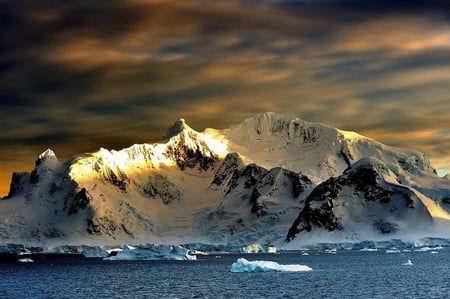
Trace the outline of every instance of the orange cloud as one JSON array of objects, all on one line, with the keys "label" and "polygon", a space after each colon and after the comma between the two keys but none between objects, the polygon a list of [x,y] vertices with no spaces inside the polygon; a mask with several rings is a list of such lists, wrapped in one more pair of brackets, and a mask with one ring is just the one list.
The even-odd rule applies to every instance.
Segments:
[{"label": "orange cloud", "polygon": [[12,169],[29,169],[40,152],[51,146],[62,160],[83,151],[93,151],[100,147],[119,148],[135,143],[158,141],[175,119],[183,117],[198,131],[208,127],[225,128],[259,112],[274,111],[359,132],[389,144],[414,148],[425,152],[441,167],[448,165],[448,135],[438,134],[449,130],[450,95],[450,29],[448,21],[440,17],[440,8],[424,9],[419,5],[417,10],[398,7],[394,10],[370,9],[351,8],[348,3],[320,1],[297,7],[285,7],[283,2],[276,5],[234,1],[221,2],[193,1],[125,1],[106,3],[86,3],[75,1],[54,5],[45,1],[38,4],[25,0],[1,7],[5,18],[0,19],[0,44],[3,50],[0,67],[0,143],[14,146],[0,148],[1,182],[6,185]]}]

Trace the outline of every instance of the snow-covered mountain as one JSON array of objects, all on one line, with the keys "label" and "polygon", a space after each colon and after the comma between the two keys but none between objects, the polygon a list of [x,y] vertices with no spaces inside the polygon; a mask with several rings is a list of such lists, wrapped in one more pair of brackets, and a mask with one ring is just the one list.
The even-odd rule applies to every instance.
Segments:
[{"label": "snow-covered mountain", "polygon": [[[208,129],[200,133],[189,127],[183,119],[178,120],[167,132],[162,143],[134,145],[119,151],[101,149],[95,153],[78,155],[63,163],[59,161],[53,151],[48,150],[37,157],[35,169],[30,173],[13,173],[9,194],[0,203],[0,242],[47,246],[66,244],[104,245],[154,243],[176,244],[191,243],[242,245],[257,243],[300,248],[304,242],[325,242],[329,240],[360,241],[370,239],[396,238],[419,232],[429,235],[447,236],[445,231],[437,231],[437,225],[450,220],[450,181],[438,177],[425,156],[419,152],[387,146],[361,135],[273,113],[263,113],[255,116],[225,130]],[[286,245],[285,240],[295,240]]]},{"label": "snow-covered mountain", "polygon": [[357,241],[362,236],[376,236],[376,234],[391,234],[399,231],[404,232],[417,232],[430,229],[435,218],[450,220],[450,214],[436,202],[428,198],[416,190],[401,183],[397,175],[390,170],[382,161],[372,157],[367,157],[360,160],[344,171],[342,175],[330,178],[316,187],[307,198],[304,207],[290,229],[287,237],[287,241],[294,239],[298,234],[320,228],[330,232],[345,231],[346,235]]}]

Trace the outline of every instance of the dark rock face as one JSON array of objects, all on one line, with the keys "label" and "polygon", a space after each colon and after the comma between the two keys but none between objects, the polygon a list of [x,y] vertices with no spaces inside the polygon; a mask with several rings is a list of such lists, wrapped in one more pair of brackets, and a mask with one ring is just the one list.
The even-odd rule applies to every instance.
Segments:
[{"label": "dark rock face", "polygon": [[302,127],[303,142],[307,144],[310,143],[316,143],[320,136],[321,132],[322,131],[318,128],[314,127]]},{"label": "dark rock face", "polygon": [[45,237],[50,238],[59,238],[63,236],[64,236],[64,234],[55,228],[50,228],[48,229],[42,233]]},{"label": "dark rock face", "polygon": [[304,123],[295,120],[285,119],[277,119],[268,121],[261,117],[256,123],[254,129],[258,135],[268,134],[275,136],[281,136],[287,138],[287,140],[302,139],[304,144],[311,144],[316,143],[319,139],[322,133],[322,129],[319,127],[305,125]]},{"label": "dark rock face", "polygon": [[111,237],[115,240],[115,233],[118,228],[118,227],[113,221],[106,217],[100,217],[102,218],[91,219],[87,219],[87,227],[88,225],[87,231],[89,234],[96,235],[106,235]]},{"label": "dark rock face", "polygon": [[384,221],[380,219],[381,220],[377,221],[373,224],[375,229],[380,231],[381,233],[386,234],[391,233],[397,231],[398,228],[397,225],[387,222]]},{"label": "dark rock face", "polygon": [[8,195],[2,199],[8,199],[23,192],[23,180],[26,180],[27,176],[28,178],[28,173],[20,173],[14,172],[12,175],[11,183],[10,185],[10,189]]},{"label": "dark rock face", "polygon": [[258,200],[258,199],[261,195],[258,190],[257,188],[254,188],[251,195],[250,201],[252,204],[251,212],[255,214],[259,217],[260,216],[266,215],[267,213],[265,204],[259,201]]},{"label": "dark rock face", "polygon": [[[340,219],[335,215],[334,207],[337,200],[342,201],[346,198],[339,196],[344,186],[348,190],[353,190],[354,198],[359,198],[367,203],[377,203],[386,209],[386,216],[397,209],[414,208],[414,201],[409,194],[406,188],[391,185],[387,183],[382,184],[383,178],[379,171],[388,171],[379,165],[375,166],[371,165],[364,165],[355,169],[347,169],[344,174],[338,177],[329,179],[316,187],[306,199],[305,207],[300,213],[289,230],[286,239],[289,243],[297,234],[303,231],[310,231],[315,227],[319,227],[332,231],[343,229],[344,226]],[[394,232],[397,230],[396,224],[380,219],[372,224],[374,228],[384,234]],[[396,201],[391,203],[391,201],[396,195]],[[362,204],[365,206],[370,206],[367,204]]]},{"label": "dark rock face", "polygon": [[344,159],[345,163],[349,166],[351,166],[352,162],[354,159],[353,155],[351,153],[348,149],[343,146],[339,152],[338,155],[338,157]]},{"label": "dark rock face", "polygon": [[125,173],[118,169],[116,174],[112,169],[108,169],[107,173],[108,173],[106,180],[113,185],[119,188],[122,192],[126,193],[127,191],[127,185],[128,185],[130,181],[128,177],[127,177]]},{"label": "dark rock face", "polygon": [[[240,173],[239,178],[242,178],[244,183],[245,188],[250,188],[256,185],[258,181],[262,179],[267,173],[267,170],[262,167],[258,166],[255,164],[251,164],[246,166],[242,172]],[[272,185],[273,181],[271,182],[267,182]],[[269,178],[265,178],[269,180],[271,179]]]},{"label": "dark rock face", "polygon": [[[308,186],[312,185],[312,183],[310,179],[306,176],[300,173],[296,175],[295,175],[292,177],[293,181],[293,196],[296,197],[300,196],[301,192],[302,194]],[[291,172],[287,175],[292,176],[293,173]]]},{"label": "dark rock face", "polygon": [[87,208],[92,200],[92,198],[85,188],[83,188],[74,196],[72,204],[68,212],[69,215],[77,213],[79,210]]},{"label": "dark rock face", "polygon": [[35,167],[37,167],[41,165],[44,160],[45,162],[45,159],[41,158],[37,158],[39,159],[36,159],[35,163]]},{"label": "dark rock face", "polygon": [[165,176],[158,174],[148,177],[148,182],[144,185],[142,190],[144,195],[149,197],[156,198],[160,198],[165,205],[169,204],[176,200],[180,200],[182,197],[182,193],[177,186],[168,180]]},{"label": "dark rock face", "polygon": [[381,177],[377,171],[372,168],[368,168],[362,167],[353,172],[349,173],[347,181],[355,186],[355,191],[364,193],[366,199],[370,201],[376,201],[378,200],[384,203],[388,203],[393,193],[392,191],[384,189],[378,184],[377,180],[381,179]]},{"label": "dark rock face", "polygon": [[176,151],[176,160],[178,167],[182,170],[189,168],[194,168],[198,164],[201,169],[206,170],[213,165],[216,160],[214,158],[208,157],[203,156],[202,152],[198,148],[194,150],[186,146],[182,146],[180,151]]},{"label": "dark rock face", "polygon": [[305,206],[289,230],[286,241],[291,241],[295,236],[297,234],[305,230],[309,232],[312,230],[312,226],[322,227],[330,231],[333,231],[341,228],[341,225],[338,220],[333,211],[333,202],[338,196],[339,192],[342,188],[344,181],[338,178],[330,178],[330,179],[319,185],[310,193],[306,200]]},{"label": "dark rock face", "polygon": [[[213,178],[212,185],[221,186],[227,183],[227,186],[225,194],[227,194],[238,185],[236,185],[240,173],[239,169],[244,164],[237,153],[231,153],[226,156],[224,160],[215,173]],[[231,182],[227,182],[228,179]]]},{"label": "dark rock face", "polygon": [[240,190],[242,199],[249,199],[249,203],[251,207],[251,212],[258,216],[263,216],[268,214],[268,210],[264,202],[261,198],[275,196],[280,192],[284,195],[289,194],[294,200],[308,187],[313,183],[305,176],[282,168],[276,168],[268,170],[255,164],[244,165],[244,164],[237,153],[227,155],[223,163],[218,168],[215,174],[211,185],[215,187],[223,190],[225,197],[232,192],[236,190]]},{"label": "dark rock face", "polygon": [[[195,148],[190,147],[186,142],[184,134],[179,134],[180,142],[175,146],[168,146],[167,150],[165,154],[176,161],[177,165],[181,170],[185,170],[187,168],[194,168],[198,165],[200,170],[207,170],[211,167],[218,161],[218,157],[209,149],[206,143],[200,140],[196,141]],[[193,140],[199,139],[193,132],[189,132],[189,137]]]},{"label": "dark rock face", "polygon": [[30,180],[29,180],[31,184],[37,184],[39,181],[39,175],[37,171],[37,169],[34,169],[30,174]]}]

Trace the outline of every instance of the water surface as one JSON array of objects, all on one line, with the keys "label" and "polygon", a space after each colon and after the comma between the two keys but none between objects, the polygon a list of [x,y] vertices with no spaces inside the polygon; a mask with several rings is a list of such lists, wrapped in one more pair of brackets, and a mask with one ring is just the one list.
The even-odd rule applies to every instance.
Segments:
[{"label": "water surface", "polygon": [[[304,256],[302,252],[274,254],[250,254],[240,255],[232,254],[199,256],[197,261],[104,261],[95,259],[43,257],[36,259],[34,263],[20,263],[16,261],[0,261],[0,297],[5,298],[395,298],[441,298],[450,296],[450,248],[436,252],[407,252],[397,253],[350,251],[341,251],[336,254],[320,252],[311,252]],[[231,273],[230,268],[232,263],[242,256],[249,260],[260,260],[273,261],[283,264],[303,264],[314,269],[309,272],[243,273]],[[409,259],[413,265],[405,265]]]}]

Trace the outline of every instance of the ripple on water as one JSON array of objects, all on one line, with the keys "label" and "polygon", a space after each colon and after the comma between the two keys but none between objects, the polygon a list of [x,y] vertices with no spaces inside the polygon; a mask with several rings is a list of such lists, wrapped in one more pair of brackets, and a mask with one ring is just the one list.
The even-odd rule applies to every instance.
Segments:
[{"label": "ripple on water", "polygon": [[[201,257],[196,261],[153,261],[105,262],[99,260],[55,261],[36,262],[27,264],[12,262],[2,263],[0,269],[0,298],[109,298],[113,297],[128,298],[318,298],[324,297],[329,298],[438,298],[447,297],[450,293],[450,250],[445,249],[436,254],[425,252],[414,252],[398,254],[386,254],[382,252],[365,252],[343,251],[333,255],[327,254],[312,254],[305,256],[300,253],[284,253],[275,255],[224,255],[219,260],[212,256]],[[274,261],[281,264],[298,264],[310,266],[314,271],[306,272],[234,273],[230,272],[230,265],[242,256],[249,260],[261,260]],[[413,261],[411,266],[402,265],[409,260]]]}]

